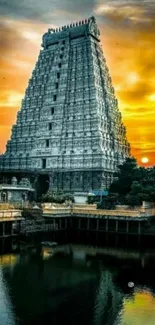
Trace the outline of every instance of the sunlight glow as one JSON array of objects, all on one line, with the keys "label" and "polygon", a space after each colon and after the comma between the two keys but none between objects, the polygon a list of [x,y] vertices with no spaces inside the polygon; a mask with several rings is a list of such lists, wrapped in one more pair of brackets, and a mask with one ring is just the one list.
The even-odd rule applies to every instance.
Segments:
[{"label": "sunlight glow", "polygon": [[40,38],[40,35],[36,32],[29,30],[25,30],[27,31],[22,31],[22,36],[27,39],[31,41],[36,41],[37,39],[37,42]]},{"label": "sunlight glow", "polygon": [[108,12],[112,10],[112,6],[106,5],[98,5],[95,9],[95,14],[98,15]]},{"label": "sunlight glow", "polygon": [[127,78],[127,82],[132,85],[138,82],[140,78],[138,74],[134,72],[132,72],[128,74]]},{"label": "sunlight glow", "polygon": [[151,94],[148,98],[149,100],[154,101],[155,101],[155,93],[153,94]]},{"label": "sunlight glow", "polygon": [[20,104],[23,97],[23,94],[16,92],[11,92],[6,98],[6,100],[0,102],[0,107],[18,107]]},{"label": "sunlight glow", "polygon": [[149,159],[147,157],[143,157],[141,160],[141,162],[145,164],[149,162]]}]

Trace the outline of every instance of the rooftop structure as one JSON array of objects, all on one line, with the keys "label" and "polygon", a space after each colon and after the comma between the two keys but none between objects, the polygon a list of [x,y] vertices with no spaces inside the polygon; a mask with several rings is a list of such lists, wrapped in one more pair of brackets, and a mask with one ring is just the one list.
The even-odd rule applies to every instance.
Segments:
[{"label": "rooftop structure", "polygon": [[11,183],[12,184],[0,184],[0,203],[9,202],[17,202],[28,201],[34,192],[34,190],[31,185],[28,179],[25,178],[21,179],[20,183],[18,185],[16,177],[13,177]]}]

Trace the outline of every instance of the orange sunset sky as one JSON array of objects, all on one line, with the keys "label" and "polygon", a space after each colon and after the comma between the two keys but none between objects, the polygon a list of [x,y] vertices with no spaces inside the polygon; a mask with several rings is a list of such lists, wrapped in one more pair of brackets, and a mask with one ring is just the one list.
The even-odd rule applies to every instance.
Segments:
[{"label": "orange sunset sky", "polygon": [[1,153],[5,151],[5,145],[11,134],[11,126],[16,120],[16,115],[20,107],[23,96],[39,53],[41,43],[42,35],[49,28],[65,25],[69,23],[87,18],[93,15],[96,17],[101,33],[101,40],[105,57],[110,71],[118,100],[124,123],[127,129],[128,139],[131,145],[132,153],[137,159],[140,164],[142,157],[148,157],[150,166],[155,164],[155,64],[155,0],[77,0],[25,0],[3,0],[0,5],[1,20],[0,39],[1,48],[0,53],[0,72],[1,70],[0,82],[1,89],[0,96],[0,149]]}]

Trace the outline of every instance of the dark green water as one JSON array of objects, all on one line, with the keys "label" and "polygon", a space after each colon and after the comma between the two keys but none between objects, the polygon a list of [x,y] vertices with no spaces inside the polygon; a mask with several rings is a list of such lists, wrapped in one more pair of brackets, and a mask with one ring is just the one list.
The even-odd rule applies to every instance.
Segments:
[{"label": "dark green water", "polygon": [[[75,325],[89,324],[100,325],[155,325],[155,251],[148,251],[144,253],[137,251],[128,251],[117,249],[96,249],[96,248],[77,245],[63,245],[58,246],[54,249],[46,248],[41,252],[35,249],[28,252],[7,254],[0,256],[0,325],[42,325],[60,324]],[[133,282],[134,286],[130,289],[129,282]]]}]

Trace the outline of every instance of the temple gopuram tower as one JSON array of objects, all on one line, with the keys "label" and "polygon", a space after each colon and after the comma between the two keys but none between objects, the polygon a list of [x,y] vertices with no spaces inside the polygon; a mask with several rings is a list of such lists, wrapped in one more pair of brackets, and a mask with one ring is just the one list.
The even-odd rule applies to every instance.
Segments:
[{"label": "temple gopuram tower", "polygon": [[86,192],[91,189],[98,190],[102,188],[107,189],[113,179],[113,175],[117,168],[130,154],[130,147],[126,137],[126,130],[122,122],[121,116],[108,68],[105,60],[100,42],[100,35],[95,18],[91,17],[90,19],[56,29],[50,29],[43,35],[42,48],[24,96],[20,111],[18,112],[16,125],[13,126],[11,140],[8,141],[6,152],[0,159],[1,171],[21,172],[25,175],[44,175],[51,189],[62,189],[66,191]]}]

